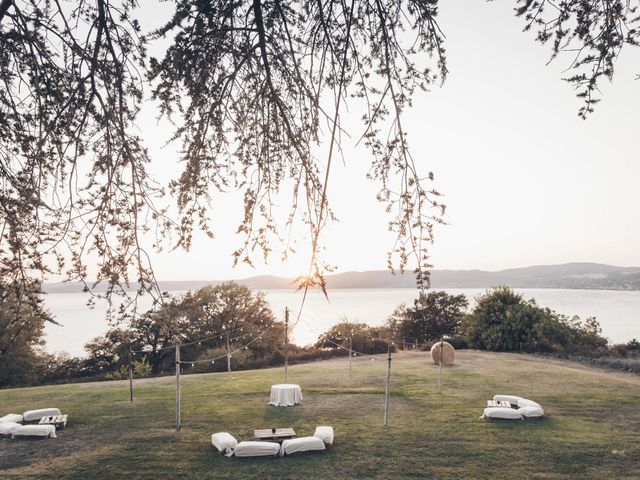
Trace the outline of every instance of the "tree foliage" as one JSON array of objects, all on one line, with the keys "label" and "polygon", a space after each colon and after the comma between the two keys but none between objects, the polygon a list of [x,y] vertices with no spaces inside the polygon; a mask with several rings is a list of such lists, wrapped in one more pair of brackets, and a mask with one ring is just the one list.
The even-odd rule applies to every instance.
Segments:
[{"label": "tree foliage", "polygon": [[457,335],[469,301],[464,294],[458,295],[451,295],[443,291],[432,291],[427,294],[422,294],[414,301],[413,306],[399,305],[387,321],[387,327],[392,333],[394,340],[400,342],[407,341],[412,342],[417,341],[421,343],[449,336]]},{"label": "tree foliage", "polygon": [[601,353],[606,349],[607,340],[601,336],[602,331],[597,320],[591,317],[582,323],[578,317],[570,318],[556,313],[548,308],[540,308],[533,299],[527,300],[507,287],[498,287],[477,298],[475,308],[465,319],[463,328],[466,339],[471,347],[496,351],[582,353],[592,355]]},{"label": "tree foliage", "polygon": [[333,326],[319,337],[315,345],[316,348],[340,349],[347,354],[350,347],[354,351],[367,354],[382,353],[387,352],[389,343],[384,336],[385,332],[384,329],[369,326],[363,323],[357,322],[352,322],[345,318],[339,323]]},{"label": "tree foliage", "polygon": [[[270,254],[270,240],[283,234],[281,224],[272,214],[273,197],[285,187],[292,194],[288,227],[298,221],[308,225],[313,246],[310,274],[303,282],[324,286],[324,264],[318,257],[320,231],[332,215],[326,195],[331,156],[340,148],[340,112],[346,96],[359,98],[364,105],[362,140],[372,153],[370,176],[381,183],[379,198],[393,215],[388,227],[398,235],[392,254],[403,269],[411,254],[415,254],[419,284],[426,282],[427,251],[433,221],[439,221],[444,207],[438,203],[438,192],[424,185],[433,177],[428,171],[415,167],[400,118],[416,89],[424,89],[446,73],[442,35],[436,23],[437,2],[432,0],[335,2],[275,1],[176,0],[173,18],[153,34],[143,35],[134,0],[96,0],[64,5],[57,1],[1,0],[0,5],[0,77],[5,85],[0,94],[0,165],[3,218],[1,262],[7,275],[43,274],[56,259],[55,270],[93,285],[87,278],[87,254],[98,258],[97,281],[109,284],[108,294],[120,290],[131,280],[138,280],[141,290],[158,293],[148,254],[140,244],[140,235],[150,231],[161,241],[175,233],[172,246],[189,248],[194,227],[210,233],[208,207],[212,192],[232,188],[244,190],[245,212],[238,229],[246,239],[234,255],[237,261],[251,262],[255,251]],[[174,140],[182,142],[183,171],[169,186],[180,213],[175,222],[155,203],[165,191],[155,184],[147,169],[150,158],[134,126],[146,88],[150,90],[162,113],[176,124]],[[315,154],[324,126],[333,134],[328,153]],[[148,58],[146,46],[163,43],[166,36],[169,45],[159,58]]]},{"label": "tree foliage", "polygon": [[[362,109],[362,130],[353,137],[366,145],[370,153],[370,177],[381,185],[377,199],[385,204],[396,239],[389,252],[389,268],[415,265],[419,287],[427,286],[433,223],[442,221],[444,211],[430,171],[415,163],[401,117],[417,93],[446,78],[444,36],[437,21],[439,0],[354,0],[349,3],[332,0],[173,0],[174,11],[169,21],[154,32],[144,31],[136,0],[95,0],[76,2],[25,0],[0,0],[0,279],[26,286],[50,272],[66,273],[69,279],[82,280],[90,291],[96,282],[106,282],[108,296],[115,291],[126,295],[125,285],[132,281],[161,300],[149,255],[140,239],[146,235],[155,237],[155,246],[190,248],[194,228],[213,234],[209,220],[213,193],[229,189],[244,191],[244,214],[237,229],[244,239],[234,254],[235,260],[250,263],[259,252],[268,257],[275,239],[284,239],[295,223],[307,226],[312,247],[309,273],[300,284],[325,286],[323,273],[331,268],[319,257],[321,230],[333,216],[326,194],[333,157],[339,153],[345,133],[340,124],[347,99]],[[524,19],[526,30],[536,30],[538,41],[551,45],[552,59],[565,52],[573,55],[571,81],[585,101],[580,116],[592,112],[599,81],[613,77],[616,59],[623,47],[638,45],[638,0],[516,0],[516,15]],[[136,125],[141,104],[151,98],[176,127],[172,141],[181,142],[181,171],[169,185],[158,185],[149,171],[150,158]],[[275,217],[272,207],[277,194],[290,194],[290,212],[285,222]],[[168,215],[167,192],[177,205],[177,218]],[[284,240],[284,256],[293,251]]]},{"label": "tree foliage", "polygon": [[38,285],[33,285],[27,290],[17,283],[9,285],[0,283],[0,386],[22,384],[33,381],[36,377],[39,364],[39,347],[43,345],[44,327],[46,322],[53,322],[52,316],[43,308],[43,300],[38,296],[39,290]]},{"label": "tree foliage", "polygon": [[[284,324],[276,320],[263,294],[252,292],[248,287],[232,282],[227,282],[216,286],[204,287],[194,292],[188,292],[184,296],[172,299],[142,315],[135,316],[123,325],[111,327],[105,336],[97,338],[85,346],[89,356],[87,363],[94,375],[105,374],[129,363],[130,350],[134,351],[133,362],[143,360],[148,363],[154,373],[171,370],[174,365],[176,343],[181,343],[181,359],[186,362],[198,362],[202,360],[226,355],[227,336],[231,351],[240,350],[234,356],[246,356],[245,360],[282,354],[284,343]],[[218,364],[226,366],[226,361],[219,360]],[[242,348],[249,343],[247,349]]]},{"label": "tree foliage", "polygon": [[603,79],[611,80],[614,75],[616,61],[624,46],[638,46],[640,39],[640,2],[631,0],[565,0],[558,2],[547,0],[517,0],[516,15],[525,19],[525,30],[536,30],[536,39],[543,44],[549,44],[551,48],[552,60],[564,53],[571,59],[568,70],[571,74],[565,79],[576,88],[578,97],[582,98],[584,102],[578,113],[583,119],[593,112],[594,104],[598,102],[598,87]]}]

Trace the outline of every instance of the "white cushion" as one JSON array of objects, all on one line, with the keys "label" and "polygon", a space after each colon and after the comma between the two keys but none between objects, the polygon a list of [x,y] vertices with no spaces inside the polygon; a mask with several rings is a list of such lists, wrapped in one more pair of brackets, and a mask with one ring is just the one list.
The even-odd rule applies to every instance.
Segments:
[{"label": "white cushion", "polygon": [[42,417],[47,416],[60,415],[61,413],[58,408],[43,408],[45,409],[40,409],[27,411],[23,413],[23,418],[25,422],[40,420]]},{"label": "white cushion", "polygon": [[537,403],[531,400],[522,398],[518,402],[518,407],[522,408],[523,407],[536,407],[541,408],[541,406]]},{"label": "white cushion", "polygon": [[506,419],[510,419],[517,420],[522,419],[522,417],[518,410],[510,408],[502,407],[488,407],[484,409],[484,417],[491,418]]},{"label": "white cushion", "polygon": [[279,454],[280,450],[280,444],[273,442],[251,441],[243,441],[238,444],[235,450],[235,457],[242,457],[265,456],[275,456]]},{"label": "white cushion", "polygon": [[23,420],[23,415],[10,413],[2,417],[0,417],[0,423],[6,422],[17,423],[21,423]]},{"label": "white cushion", "polygon": [[13,434],[17,428],[21,427],[21,424],[13,422],[4,422],[0,423],[0,435],[5,436],[9,436]]},{"label": "white cushion", "polygon": [[14,438],[19,437],[45,437],[56,438],[56,430],[54,425],[46,425],[24,425],[19,427],[14,431],[13,436]]},{"label": "white cushion", "polygon": [[542,408],[539,406],[524,406],[526,407],[522,407],[517,410],[523,417],[531,418],[544,416],[544,412]]},{"label": "white cushion", "polygon": [[214,447],[216,447],[219,452],[229,454],[233,452],[236,448],[238,444],[237,440],[233,436],[227,432],[219,432],[211,435],[211,441]]},{"label": "white cushion", "polygon": [[319,438],[327,445],[333,445],[334,434],[332,426],[318,426],[315,431],[314,436]]},{"label": "white cushion", "polygon": [[325,443],[319,438],[315,436],[303,437],[285,440],[282,442],[282,446],[280,452],[281,455],[289,455],[295,453],[309,451],[314,451],[325,450]]},{"label": "white cushion", "polygon": [[509,395],[494,395],[493,400],[496,401],[506,401],[510,403],[510,404],[514,406],[518,405],[518,402],[523,399],[522,398],[517,396]]}]

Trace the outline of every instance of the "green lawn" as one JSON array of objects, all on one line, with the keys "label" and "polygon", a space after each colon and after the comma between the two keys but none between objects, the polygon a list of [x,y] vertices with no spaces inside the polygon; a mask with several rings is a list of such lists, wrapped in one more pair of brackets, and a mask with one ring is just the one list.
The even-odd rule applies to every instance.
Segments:
[{"label": "green lawn", "polygon": [[[437,368],[429,362],[427,352],[397,353],[392,364],[392,394],[389,427],[382,426],[385,360],[354,359],[352,379],[348,377],[346,358],[290,367],[289,381],[301,384],[305,404],[292,408],[268,407],[270,384],[283,382],[283,369],[183,376],[183,430],[174,432],[175,383],[173,377],[137,380],[134,404],[129,403],[128,383],[121,381],[18,389],[0,391],[0,414],[56,405],[69,415],[69,427],[58,432],[58,439],[35,441],[0,439],[0,477],[100,478],[333,479],[400,479],[404,478],[501,479],[640,479],[640,377],[522,355],[460,351],[455,365],[445,371],[443,394],[436,393]],[[209,436],[216,431],[230,431],[238,440],[251,439],[253,428],[293,426],[299,435],[312,435],[316,425],[333,425],[336,445],[324,452],[274,459],[225,458],[214,452]],[[531,397],[543,405],[547,416],[542,420],[489,422],[479,419],[486,400],[496,392]]]}]

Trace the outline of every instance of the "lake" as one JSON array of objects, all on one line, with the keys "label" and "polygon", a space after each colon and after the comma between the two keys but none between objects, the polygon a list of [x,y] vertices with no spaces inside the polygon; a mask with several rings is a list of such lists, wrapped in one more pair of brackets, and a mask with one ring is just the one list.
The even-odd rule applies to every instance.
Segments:
[{"label": "lake", "polygon": [[[412,302],[416,295],[416,289],[337,289],[329,292],[329,302],[319,291],[310,291],[298,324],[294,328],[291,337],[292,341],[301,345],[312,343],[318,336],[343,318],[366,323],[372,326],[382,325],[398,304]],[[538,304],[569,316],[578,315],[583,319],[593,315],[600,321],[604,335],[613,343],[625,342],[633,338],[640,338],[640,291],[578,290],[544,289],[514,289],[527,298],[535,298]],[[61,325],[46,325],[46,349],[50,352],[64,351],[77,356],[85,354],[83,347],[89,340],[104,334],[107,328],[106,314],[106,303],[100,300],[92,310],[86,306],[88,295],[80,293],[62,293],[45,295],[45,305]],[[284,308],[288,306],[291,312],[290,323],[295,323],[302,296],[300,292],[285,290],[266,290],[265,294],[276,316],[284,319]],[[478,295],[484,293],[485,289],[443,289],[452,294],[465,294],[473,307],[473,299]],[[152,299],[143,297],[139,303],[141,311],[148,309]],[[178,295],[185,292],[169,292]]]}]

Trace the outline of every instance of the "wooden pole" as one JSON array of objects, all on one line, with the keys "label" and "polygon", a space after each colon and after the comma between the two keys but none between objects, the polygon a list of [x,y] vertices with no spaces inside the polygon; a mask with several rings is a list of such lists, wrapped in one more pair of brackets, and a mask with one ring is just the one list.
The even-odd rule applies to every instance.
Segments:
[{"label": "wooden pole", "polygon": [[352,375],[352,336],[350,336],[349,339],[349,377],[353,376]]},{"label": "wooden pole", "polygon": [[133,382],[133,378],[132,357],[132,351],[130,346],[129,351],[129,358],[128,371],[129,375],[130,397],[130,402],[133,402],[134,397]]},{"label": "wooden pole", "polygon": [[418,348],[418,339],[416,339],[415,342],[415,350],[419,349]]},{"label": "wooden pole", "polygon": [[226,337],[226,342],[227,356],[227,360],[228,374],[232,373],[231,372],[231,357],[229,339],[229,335],[227,332]]},{"label": "wooden pole", "polygon": [[180,371],[181,367],[180,358],[180,344],[176,342],[175,351],[176,373],[176,431],[180,431],[181,427],[181,401],[180,378]]},{"label": "wooden pole", "polygon": [[283,383],[287,384],[288,382],[288,330],[289,314],[288,307],[285,307],[285,361],[284,366],[285,382]]},{"label": "wooden pole", "polygon": [[438,393],[441,393],[442,381],[443,360],[443,337],[441,337],[440,348],[439,357],[440,355],[439,362],[439,370],[438,389]]},{"label": "wooden pole", "polygon": [[384,425],[387,426],[388,424],[389,396],[390,394],[390,376],[392,356],[391,355],[391,347],[389,344],[388,349],[388,366],[386,379],[385,384],[385,393],[384,416]]}]

